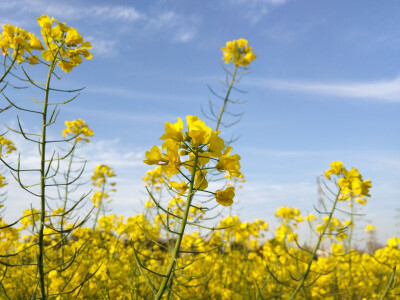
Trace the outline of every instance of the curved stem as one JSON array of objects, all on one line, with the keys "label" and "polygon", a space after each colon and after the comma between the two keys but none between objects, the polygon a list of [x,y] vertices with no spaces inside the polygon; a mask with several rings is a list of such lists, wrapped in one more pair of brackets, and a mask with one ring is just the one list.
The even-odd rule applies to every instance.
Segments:
[{"label": "curved stem", "polygon": [[198,154],[198,148],[195,151],[195,157],[191,176],[190,185],[187,198],[184,214],[182,219],[180,228],[177,240],[172,254],[170,260],[168,267],[163,280],[156,296],[155,295],[155,300],[160,300],[166,288],[168,282],[170,278],[176,263],[176,260],[179,254],[180,247],[183,237],[188,217],[191,204],[194,194],[194,189],[195,175],[197,170]]},{"label": "curved stem", "polygon": [[40,182],[41,194],[40,192],[41,198],[40,225],[39,232],[39,242],[38,240],[39,247],[38,262],[39,278],[39,282],[41,294],[41,299],[43,300],[47,299],[45,284],[44,259],[44,232],[46,213],[46,146],[47,120],[47,114],[50,86],[51,77],[55,67],[57,59],[55,56],[50,66],[47,78],[46,86],[45,91],[45,97],[43,105],[42,131],[41,152],[41,165],[40,172],[41,178]]},{"label": "curved stem", "polygon": [[226,108],[227,102],[228,102],[230,93],[234,84],[237,71],[238,67],[236,64],[233,72],[232,77],[232,78],[225,97],[224,102],[221,108],[221,110],[219,114],[215,131],[218,131],[220,123],[221,123],[222,116]]},{"label": "curved stem", "polygon": [[64,222],[66,218],[65,214],[64,214],[66,210],[68,199],[68,190],[69,186],[68,184],[70,176],[75,149],[76,142],[76,138],[74,144],[71,154],[65,179],[65,183],[66,183],[65,187],[64,200],[60,226],[61,226],[61,255],[61,262],[60,269],[62,270],[64,267],[65,248],[66,242],[64,239]]},{"label": "curved stem", "polygon": [[307,278],[311,268],[313,262],[316,256],[317,251],[319,248],[322,241],[323,237],[325,234],[331,221],[333,214],[336,208],[337,203],[341,192],[340,188],[337,194],[331,210],[329,214],[329,217],[324,227],[322,232],[319,237],[317,244],[315,247],[308,263],[306,271],[302,277],[299,283],[292,294],[289,298],[289,300],[290,300],[294,299],[297,294],[303,286]]},{"label": "curved stem", "polygon": [[11,69],[14,65],[18,55],[19,48],[17,48],[14,59],[13,60],[5,72],[0,79],[0,84],[3,81],[6,76],[10,71]]},{"label": "curved stem", "polygon": [[98,219],[100,215],[101,208],[103,204],[103,197],[105,190],[105,181],[103,181],[102,187],[100,201],[99,199],[99,204],[97,208],[96,214],[93,226],[93,231],[95,231],[98,220]]}]

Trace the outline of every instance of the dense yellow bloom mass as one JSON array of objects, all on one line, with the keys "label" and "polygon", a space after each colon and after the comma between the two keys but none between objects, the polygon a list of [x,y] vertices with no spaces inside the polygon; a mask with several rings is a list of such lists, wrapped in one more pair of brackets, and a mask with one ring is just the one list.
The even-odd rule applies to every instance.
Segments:
[{"label": "dense yellow bloom mass", "polygon": [[341,194],[339,200],[344,201],[357,197],[356,202],[357,202],[363,205],[366,203],[365,197],[370,197],[369,190],[372,186],[371,179],[363,180],[361,175],[357,169],[355,168],[348,170],[344,167],[342,162],[338,161],[331,162],[331,168],[325,172],[325,177],[329,180],[331,180],[331,175],[337,175],[338,179],[337,183],[341,190]]},{"label": "dense yellow bloom mass", "polygon": [[65,121],[65,125],[68,127],[63,130],[63,137],[65,137],[70,134],[76,136],[76,142],[82,141],[89,142],[89,139],[86,137],[91,137],[95,134],[93,132],[88,126],[82,119],[76,119],[78,120],[69,121]]},{"label": "dense yellow bloom mass", "polygon": [[37,56],[32,54],[32,50],[42,50],[43,47],[39,39],[32,33],[30,33],[25,30],[15,26],[6,24],[3,27],[3,31],[0,35],[0,49],[3,55],[9,55],[9,49],[13,49],[13,53],[12,57],[16,59],[18,63],[22,63],[25,59],[24,54],[28,52],[27,58],[29,63],[34,64],[37,60]]},{"label": "dense yellow bloom mass", "polygon": [[[91,178],[92,182],[92,185],[99,187],[106,183],[108,179],[116,176],[114,172],[111,167],[103,164],[101,164],[97,166],[96,167],[93,174]],[[115,185],[115,183],[112,183],[112,185]]]},{"label": "dense yellow bloom mass", "polygon": [[[113,187],[117,184],[114,182],[109,182],[110,178],[116,177],[116,175],[111,167],[103,164],[96,166],[96,167],[92,176],[91,177],[92,185],[97,187],[101,189],[94,192],[91,198],[91,200],[95,207],[99,207],[103,202],[105,200],[109,199],[110,195],[109,192],[115,192],[116,190],[114,187],[110,191],[107,186],[108,184]],[[109,204],[112,200],[108,200]]]},{"label": "dense yellow bloom mass", "polygon": [[59,67],[65,72],[69,72],[76,66],[82,62],[82,58],[91,59],[93,55],[87,50],[92,48],[91,43],[84,41],[82,37],[75,28],[69,27],[62,23],[46,15],[41,15],[37,20],[40,27],[46,49],[42,51],[42,58],[47,61],[51,61],[56,60]]},{"label": "dense yellow bloom mass", "polygon": [[238,40],[228,41],[225,46],[221,49],[223,53],[223,58],[226,64],[232,61],[233,64],[237,66],[246,66],[250,64],[257,56],[252,52],[252,48],[248,45],[248,41],[242,38]]},{"label": "dense yellow bloom mass", "polygon": [[37,64],[39,61],[39,56],[31,52],[35,50],[41,51],[41,57],[45,60],[50,62],[54,61],[64,72],[70,72],[76,66],[82,62],[82,58],[91,59],[92,55],[88,49],[91,49],[91,44],[83,39],[79,33],[75,28],[69,27],[62,23],[46,15],[43,15],[37,19],[38,23],[41,28],[41,32],[43,39],[43,43],[32,33],[18,27],[9,24],[3,25],[3,31],[0,35],[0,49],[3,55],[8,55],[11,48],[13,51],[12,57],[16,59],[18,63],[22,63],[25,59],[31,64]]}]

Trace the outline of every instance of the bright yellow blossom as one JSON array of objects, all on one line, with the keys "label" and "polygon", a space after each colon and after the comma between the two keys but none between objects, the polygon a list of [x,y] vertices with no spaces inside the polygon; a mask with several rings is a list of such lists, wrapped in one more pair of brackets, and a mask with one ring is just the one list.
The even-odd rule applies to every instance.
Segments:
[{"label": "bright yellow blossom", "polygon": [[368,224],[365,229],[366,232],[372,232],[376,230],[375,226],[371,224]]},{"label": "bright yellow blossom", "polygon": [[191,139],[192,137],[192,142],[193,146],[198,146],[202,144],[208,144],[210,140],[212,130],[210,127],[206,126],[204,122],[200,120],[199,120],[197,116],[192,116],[188,115],[187,118],[188,135]]},{"label": "bright yellow blossom", "polygon": [[233,187],[229,187],[224,190],[217,190],[215,193],[215,197],[217,202],[222,205],[225,206],[231,206],[233,203],[233,199],[235,195],[234,190],[236,189]]},{"label": "bright yellow blossom", "polygon": [[69,121],[65,121],[65,125],[68,127],[63,130],[63,137],[65,137],[69,134],[73,134],[76,138],[76,142],[82,141],[89,142],[89,141],[88,137],[92,137],[94,134],[93,132],[85,122],[81,119],[76,119],[78,120]]},{"label": "bright yellow blossom", "polygon": [[230,155],[231,150],[232,152],[232,147],[228,146],[225,150],[222,156],[219,157],[219,160],[216,166],[217,170],[221,172],[228,171],[231,179],[232,176],[239,177],[240,177],[241,173],[239,171],[241,167],[239,162],[241,158],[238,154]]},{"label": "bright yellow blossom", "polygon": [[248,41],[242,38],[238,40],[228,41],[225,46],[221,49],[223,53],[223,59],[227,65],[231,60],[233,64],[237,66],[246,66],[250,64],[257,56],[252,52],[252,48],[248,45]]},{"label": "bright yellow blossom", "polygon": [[[46,15],[43,15],[37,19],[38,23],[41,28],[41,32],[46,48],[42,53],[42,58],[47,61],[51,61],[56,60],[57,65],[65,72],[70,72],[71,70],[82,62],[82,58],[91,59],[93,55],[87,50],[92,48],[90,43],[84,40],[77,30],[74,28],[66,26],[65,23],[59,22],[53,18],[51,18]],[[54,23],[58,24],[52,27]]]},{"label": "bright yellow blossom", "polygon": [[181,118],[178,117],[178,122],[174,124],[167,122],[165,124],[165,131],[166,133],[161,136],[160,139],[163,140],[171,139],[177,142],[181,142],[184,140],[183,129],[183,123],[181,119]]},{"label": "bright yellow blossom", "polygon": [[6,186],[8,183],[7,184],[6,179],[1,173],[0,176],[0,188]]},{"label": "bright yellow blossom", "polygon": [[17,149],[14,144],[11,140],[7,139],[3,136],[0,136],[0,157],[3,155],[12,153],[13,151],[17,150]]},{"label": "bright yellow blossom", "polygon": [[160,163],[160,161],[164,161],[162,157],[162,155],[161,151],[156,145],[152,146],[151,150],[146,152],[145,156],[146,158],[143,162],[149,165],[152,165]]}]

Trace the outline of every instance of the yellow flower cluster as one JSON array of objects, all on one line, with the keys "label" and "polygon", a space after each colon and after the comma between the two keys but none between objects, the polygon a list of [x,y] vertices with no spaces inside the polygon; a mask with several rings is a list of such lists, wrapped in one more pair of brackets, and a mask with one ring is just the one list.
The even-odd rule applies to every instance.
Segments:
[{"label": "yellow flower cluster", "polygon": [[[167,122],[165,125],[165,133],[159,138],[163,141],[162,148],[166,150],[164,154],[159,147],[153,146],[150,151],[146,151],[144,163],[151,165],[159,165],[159,172],[169,177],[183,172],[182,167],[186,169],[192,173],[195,166],[195,177],[194,188],[197,190],[204,190],[209,186],[206,178],[209,168],[205,166],[211,162],[216,163],[214,168],[220,172],[227,172],[230,177],[241,177],[240,168],[240,156],[236,154],[231,155],[232,147],[225,147],[223,139],[219,137],[219,131],[214,131],[196,116],[192,116],[188,115],[186,118],[188,131],[184,133],[182,120],[178,117],[178,122],[174,124]],[[219,190],[215,193],[215,197],[218,203],[225,206],[229,206],[233,203],[234,191],[234,187],[229,187],[224,190]],[[168,183],[171,189],[175,189],[181,195],[185,193],[189,186],[188,181],[177,182],[167,179]],[[161,178],[161,174],[157,173]]]},{"label": "yellow flower cluster", "polygon": [[0,157],[3,155],[12,153],[13,151],[17,150],[17,149],[14,144],[11,140],[7,139],[3,136],[0,136]]},{"label": "yellow flower cluster", "polygon": [[374,232],[376,229],[374,225],[370,224],[368,224],[365,229],[366,232]]},{"label": "yellow flower cluster", "polygon": [[8,183],[7,184],[6,179],[1,173],[0,176],[0,188],[6,186]]},{"label": "yellow flower cluster", "polygon": [[[103,164],[101,164],[95,167],[94,173],[91,178],[92,182],[92,185],[99,187],[100,187],[106,183],[108,179],[116,176],[111,167]],[[116,184],[113,182],[109,184],[113,186]]]},{"label": "yellow flower cluster", "polygon": [[303,222],[303,218],[300,214],[299,209],[290,207],[282,206],[276,212],[275,216],[282,219],[282,224],[276,228],[276,239],[280,241],[286,240],[286,239],[290,242],[297,240],[298,235],[294,232],[293,228],[297,228],[299,223]]},{"label": "yellow flower cluster", "polygon": [[162,173],[161,166],[157,166],[154,170],[150,170],[146,172],[146,176],[141,179],[145,182],[147,186],[155,188],[155,190],[160,190],[161,186],[160,186],[164,181],[162,177]]},{"label": "yellow flower cluster", "polygon": [[[322,233],[325,227],[327,226],[326,233],[330,239],[335,238],[339,241],[343,241],[343,240],[347,239],[348,235],[345,230],[352,224],[348,220],[344,222],[341,222],[338,218],[332,217],[330,221],[328,216],[326,216],[322,219],[323,223],[324,224],[317,225],[315,229],[317,233]],[[328,222],[329,220],[329,224],[327,224]]]},{"label": "yellow flower cluster", "polygon": [[[94,192],[92,196],[91,200],[95,207],[98,207],[104,202],[102,201],[110,198],[109,192],[114,192],[117,190],[114,188],[109,191],[106,185],[109,183],[113,188],[116,184],[116,182],[109,182],[108,180],[113,177],[117,177],[116,176],[111,167],[103,164],[96,166],[96,167],[92,176],[91,177],[92,185],[101,188],[100,190]],[[108,199],[108,203],[112,202]]]},{"label": "yellow flower cluster", "polygon": [[25,51],[29,53],[27,57],[29,63],[33,64],[37,63],[38,56],[32,54],[32,50],[43,50],[43,47],[39,39],[32,33],[30,33],[25,30],[15,26],[6,24],[3,27],[3,31],[0,35],[0,48],[3,55],[5,56],[9,55],[9,50],[12,49],[13,51],[12,57],[16,59],[18,63],[22,63],[25,59],[24,57]]},{"label": "yellow flower cluster", "polygon": [[228,41],[225,46],[221,49],[223,53],[223,59],[227,65],[230,62],[237,66],[248,66],[255,58],[256,60],[256,55],[252,52],[252,48],[248,45],[248,41],[242,38],[238,40]]},{"label": "yellow flower cluster", "polygon": [[64,138],[69,134],[73,134],[76,138],[76,142],[82,141],[89,142],[89,139],[83,137],[91,137],[95,134],[93,132],[88,126],[82,119],[76,119],[78,120],[69,121],[65,121],[65,125],[67,126],[62,132]]},{"label": "yellow flower cluster", "polygon": [[[82,62],[82,58],[91,59],[93,55],[88,51],[92,47],[89,41],[84,41],[82,37],[76,29],[72,27],[67,27],[66,25],[46,15],[43,15],[37,19],[38,23],[41,28],[41,32],[43,39],[43,43],[32,33],[18,27],[11,25],[3,25],[3,31],[0,35],[0,48],[3,55],[8,56],[10,48],[14,51],[12,57],[16,59],[18,63],[22,63],[26,58],[30,64],[37,64],[40,56],[32,54],[32,50],[37,50],[41,51],[41,56],[45,61],[54,62],[65,72],[69,72]],[[25,52],[29,54],[24,58]]]},{"label": "yellow flower cluster", "polygon": [[356,202],[357,202],[363,205],[366,203],[365,197],[370,197],[369,190],[372,186],[371,179],[363,180],[361,175],[357,169],[355,168],[348,170],[344,167],[342,161],[335,161],[331,163],[331,168],[325,172],[325,177],[329,180],[331,179],[331,175],[335,175],[339,178],[337,182],[340,188],[341,194],[339,200],[343,201],[348,200],[351,198],[356,198]]},{"label": "yellow flower cluster", "polygon": [[[82,58],[91,59],[92,55],[88,50],[92,47],[89,41],[84,41],[82,37],[76,29],[71,27],[67,27],[66,25],[46,15],[43,15],[37,19],[40,27],[42,36],[47,49],[42,52],[42,58],[47,61],[51,61],[56,60],[59,67],[65,72],[69,72],[76,66],[82,62]],[[53,26],[55,22],[56,26]]]}]

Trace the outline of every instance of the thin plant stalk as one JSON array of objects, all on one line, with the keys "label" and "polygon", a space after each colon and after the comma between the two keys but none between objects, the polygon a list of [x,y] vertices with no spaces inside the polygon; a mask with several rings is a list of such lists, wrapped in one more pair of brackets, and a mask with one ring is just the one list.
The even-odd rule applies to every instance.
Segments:
[{"label": "thin plant stalk", "polygon": [[174,268],[176,264],[176,260],[179,254],[180,247],[183,237],[191,205],[192,200],[194,195],[194,189],[195,175],[197,170],[198,154],[198,149],[196,149],[193,167],[187,199],[184,214],[181,223],[178,237],[176,242],[175,247],[172,253],[168,267],[163,280],[159,289],[155,297],[155,300],[159,300],[164,293]]},{"label": "thin plant stalk", "polygon": [[328,220],[325,224],[323,230],[318,239],[318,241],[315,247],[308,263],[307,268],[305,272],[297,286],[289,298],[289,300],[295,299],[295,298],[297,294],[304,285],[305,281],[307,278],[311,269],[312,264],[316,256],[316,254],[319,248],[323,238],[327,230],[334,213],[341,191],[340,189],[339,189],[332,207],[331,211],[330,211]]},{"label": "thin plant stalk", "polygon": [[219,114],[217,122],[215,131],[218,131],[219,127],[222,117],[223,113],[225,112],[227,103],[229,99],[230,93],[233,87],[233,85],[235,81],[236,76],[238,67],[236,64],[233,72],[231,81],[227,91],[227,93],[224,99],[223,106],[222,104],[221,110]]},{"label": "thin plant stalk", "polygon": [[38,259],[39,281],[40,288],[41,294],[41,298],[44,300],[47,298],[46,293],[45,281],[44,262],[44,232],[46,213],[46,146],[47,121],[47,114],[50,86],[51,77],[55,67],[57,59],[57,53],[54,58],[50,66],[47,78],[46,86],[45,91],[45,96],[43,105],[42,122],[41,161],[40,175],[41,177],[40,182],[41,194],[40,192],[41,200],[40,223],[38,240],[39,248]]}]

